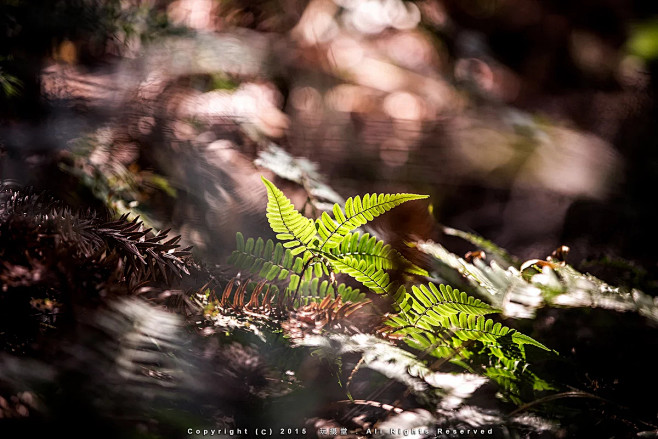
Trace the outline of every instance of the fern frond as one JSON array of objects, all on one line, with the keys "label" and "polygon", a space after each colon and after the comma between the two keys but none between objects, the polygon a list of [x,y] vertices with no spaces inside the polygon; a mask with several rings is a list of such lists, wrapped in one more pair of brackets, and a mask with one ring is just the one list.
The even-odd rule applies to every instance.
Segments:
[{"label": "fern frond", "polygon": [[[339,297],[345,302],[361,302],[365,300],[365,293],[361,292],[357,289],[341,284],[335,286],[327,280],[320,281],[319,277],[314,279],[301,281],[298,290],[302,304],[306,305],[312,302],[318,302],[323,300],[327,297],[335,299]],[[294,293],[295,289],[288,287],[288,294]]]},{"label": "fern frond", "polygon": [[[265,241],[261,238],[254,239],[249,237],[245,242],[244,236],[239,232],[236,235],[236,249],[228,259],[228,263],[241,270],[244,270],[261,278],[271,281],[287,281],[293,273],[301,276],[305,266],[312,256],[308,253],[303,256],[293,256],[293,252],[289,249],[285,249],[281,243],[275,243],[271,240]],[[308,275],[312,275],[312,270],[309,263],[307,270]]]},{"label": "fern frond", "polygon": [[435,357],[453,357],[458,350],[457,360],[470,357],[470,353],[463,348],[464,342],[478,342],[487,347],[493,356],[503,359],[525,359],[524,344],[530,344],[545,350],[550,349],[528,336],[484,317],[484,315],[500,311],[478,299],[444,285],[437,287],[432,284],[412,287],[411,292],[407,292],[405,286],[400,286],[394,296],[400,310],[399,314],[392,317],[386,322],[394,334],[404,335],[406,343],[415,348],[428,351]]},{"label": "fern frond", "polygon": [[338,272],[347,274],[355,279],[366,287],[379,294],[384,294],[389,291],[392,284],[387,273],[383,270],[379,269],[363,260],[360,261],[352,257],[348,257],[341,259],[331,259],[330,262],[334,268]]},{"label": "fern frond", "polygon": [[442,326],[452,329],[457,337],[464,341],[469,340],[476,340],[481,342],[486,345],[492,345],[499,348],[505,348],[505,345],[510,341],[516,344],[522,349],[525,344],[529,344],[547,351],[551,351],[547,347],[530,337],[517,331],[485,317],[473,315],[462,312],[442,318]]},{"label": "fern frond", "polygon": [[501,394],[504,398],[509,400],[518,405],[521,405],[526,402],[535,398],[534,392],[538,392],[558,389],[532,372],[527,368],[527,364],[523,362],[513,362],[501,361],[495,366],[485,368],[484,374],[498,385],[502,390]]},{"label": "fern frond", "polygon": [[[430,283],[429,287],[424,285],[412,286],[412,291],[399,303],[400,309],[406,313],[413,315],[417,320],[425,317],[432,318],[439,318],[443,316],[460,313],[461,312],[476,315],[483,315],[500,312],[499,310],[476,298],[451,287],[441,284],[438,289],[434,284]],[[397,294],[406,292],[405,290]]]},{"label": "fern frond", "polygon": [[267,213],[267,217],[272,230],[277,233],[276,238],[282,241],[288,241],[283,244],[283,247],[291,249],[293,256],[303,252],[307,249],[309,243],[317,236],[314,221],[304,216],[296,210],[290,200],[271,182],[265,178],[261,177],[266,187],[268,196]]},{"label": "fern frond", "polygon": [[372,220],[376,217],[408,201],[423,199],[429,196],[424,195],[401,193],[397,194],[367,194],[362,197],[358,196],[346,200],[344,211],[338,204],[334,205],[333,210],[334,218],[332,219],[330,215],[324,212],[320,218],[316,220],[316,224],[321,240],[320,250],[331,249],[339,246],[344,237],[351,231],[363,225]]},{"label": "fern frond", "polygon": [[387,244],[368,233],[363,234],[357,232],[353,233],[349,233],[344,237],[337,247],[331,249],[329,253],[339,258],[350,256],[360,261],[364,259],[369,265],[373,265],[378,269],[385,270],[392,269],[401,264],[407,272],[424,276],[428,275],[427,271],[413,264],[407,260],[397,251]]},{"label": "fern frond", "polygon": [[[322,300],[326,297],[336,298],[341,297],[344,302],[360,302],[365,300],[365,294],[357,289],[341,284],[336,285],[321,277],[327,274],[327,268],[319,257],[317,262],[312,261],[313,256],[310,251],[301,256],[293,256],[291,249],[284,249],[281,243],[275,243],[271,240],[265,241],[261,238],[250,238],[246,239],[239,231],[236,235],[236,249],[229,258],[228,263],[248,274],[252,274],[270,283],[273,288],[273,298],[278,297],[279,286],[283,284],[282,295],[296,302],[289,304],[294,307]],[[249,282],[248,290],[253,289],[256,282]]]}]

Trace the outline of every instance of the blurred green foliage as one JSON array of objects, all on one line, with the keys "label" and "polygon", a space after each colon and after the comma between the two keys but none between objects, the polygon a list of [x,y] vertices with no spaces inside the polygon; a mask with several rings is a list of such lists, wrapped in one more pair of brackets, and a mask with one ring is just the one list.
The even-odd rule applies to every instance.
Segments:
[{"label": "blurred green foliage", "polygon": [[628,51],[632,54],[648,60],[652,60],[658,58],[658,18],[653,18],[633,26],[627,43]]}]

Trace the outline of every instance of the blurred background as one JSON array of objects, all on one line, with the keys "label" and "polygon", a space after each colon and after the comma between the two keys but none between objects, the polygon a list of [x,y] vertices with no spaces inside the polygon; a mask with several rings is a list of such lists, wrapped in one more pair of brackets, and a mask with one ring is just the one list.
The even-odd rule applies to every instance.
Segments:
[{"label": "blurred background", "polygon": [[[318,200],[332,202],[364,192],[414,192],[431,194],[432,214],[438,223],[483,235],[522,258],[543,258],[561,244],[570,246],[569,263],[611,281],[655,292],[658,209],[654,208],[658,169],[656,82],[658,51],[658,3],[634,1],[442,0],[405,1],[399,0],[181,0],[39,1],[5,0],[0,3],[0,179],[51,190],[73,206],[104,206],[138,213],[156,227],[172,228],[206,260],[219,261],[232,250],[236,230],[259,236],[268,232],[263,213],[266,199],[259,176],[277,174],[302,185],[280,183],[299,208],[305,203],[307,188]],[[443,239],[424,206],[394,216],[393,229],[403,227],[423,238]],[[328,187],[316,186],[322,175]]]}]

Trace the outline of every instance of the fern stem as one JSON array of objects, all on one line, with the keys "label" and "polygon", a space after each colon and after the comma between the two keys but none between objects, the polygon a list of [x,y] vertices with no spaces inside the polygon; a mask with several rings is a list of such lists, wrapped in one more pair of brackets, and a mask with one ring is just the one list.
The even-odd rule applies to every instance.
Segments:
[{"label": "fern stem", "polygon": [[354,399],[351,394],[349,389],[353,380],[354,377],[358,371],[361,365],[364,364],[364,356],[362,355],[360,359],[357,363],[354,368],[350,374],[346,383],[346,389],[348,398],[352,401],[354,401]]},{"label": "fern stem", "polygon": [[512,411],[507,415],[510,417],[527,410],[534,406],[555,400],[565,398],[589,398],[599,400],[607,403],[611,403],[613,402],[604,398],[582,391],[568,391],[543,397],[525,404]]},{"label": "fern stem", "polygon": [[293,308],[297,298],[299,292],[299,289],[302,283],[302,279],[304,278],[306,271],[315,260],[317,259],[321,260],[318,256],[314,255],[304,264],[304,265],[301,272],[300,280],[297,285],[293,294],[291,304]]}]

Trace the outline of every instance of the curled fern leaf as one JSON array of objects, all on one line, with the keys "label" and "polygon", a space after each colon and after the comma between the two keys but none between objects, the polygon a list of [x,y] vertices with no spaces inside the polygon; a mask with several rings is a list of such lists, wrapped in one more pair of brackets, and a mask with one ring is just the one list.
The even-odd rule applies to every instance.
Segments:
[{"label": "curled fern leaf", "polygon": [[347,199],[344,210],[336,203],[333,208],[334,220],[326,212],[316,221],[318,232],[322,241],[320,246],[320,250],[327,249],[331,249],[339,246],[345,236],[351,231],[363,225],[372,220],[376,217],[396,207],[405,202],[415,200],[427,198],[429,196],[414,194],[401,193],[397,194],[367,194],[362,197],[358,196]]},{"label": "curled fern leaf", "polygon": [[316,236],[316,230],[313,220],[305,217],[299,212],[294,207],[290,200],[271,182],[263,177],[261,177],[266,187],[268,196],[267,213],[267,217],[272,230],[277,233],[276,238],[282,241],[288,241],[283,244],[283,247],[291,249],[293,256],[305,251],[310,243]]}]

